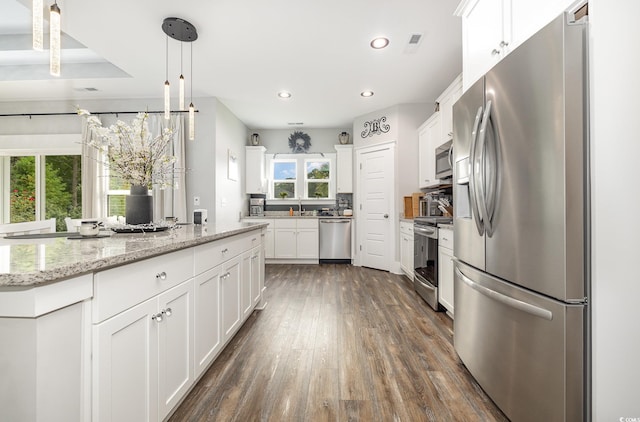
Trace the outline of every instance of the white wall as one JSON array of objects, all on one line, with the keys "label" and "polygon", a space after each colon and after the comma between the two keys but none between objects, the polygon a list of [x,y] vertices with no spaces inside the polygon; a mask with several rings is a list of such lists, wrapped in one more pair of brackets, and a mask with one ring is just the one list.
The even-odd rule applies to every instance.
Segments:
[{"label": "white wall", "polygon": [[[349,128],[339,129],[324,129],[302,128],[292,128],[290,129],[259,129],[250,131],[249,134],[256,133],[260,134],[260,144],[266,147],[267,154],[280,153],[291,153],[288,143],[289,136],[295,131],[301,131],[309,135],[311,139],[311,146],[309,150],[310,153],[322,152],[324,153],[331,152],[335,152],[334,145],[339,144],[338,136],[341,132],[346,131],[351,135],[350,139],[354,138]],[[250,145],[248,141],[246,145]]]},{"label": "white wall", "polygon": [[640,14],[640,3],[636,0],[591,0],[589,4],[590,22],[591,83],[592,225],[592,291],[593,421],[617,421],[632,418],[640,419],[640,341],[639,318],[640,279],[637,262],[640,254],[640,220],[637,216],[640,205],[638,182],[638,160],[640,149],[637,126],[640,109],[637,96],[640,91],[640,61],[638,45],[640,34],[637,18]]},{"label": "white wall", "polygon": [[[188,221],[192,221],[193,196],[200,196],[201,200],[200,208],[215,210],[215,172],[216,112],[218,104],[216,98],[194,98],[194,103],[199,111],[196,115],[196,140],[187,142],[186,149],[187,171],[186,177],[187,185],[187,211]],[[78,106],[92,112],[162,110],[163,102],[161,98],[151,99],[84,100],[79,104],[68,101],[40,101],[0,103],[0,114],[74,112]],[[82,120],[78,115],[64,116],[0,117],[0,135],[27,134],[61,134],[76,133],[81,134]],[[108,124],[118,118],[125,121],[132,119],[133,115],[126,114],[117,116],[101,115],[103,123]]]},{"label": "white wall", "polygon": [[[215,213],[215,223],[222,225],[240,221],[240,214],[246,215],[248,211],[248,201],[243,191],[245,172],[245,147],[247,136],[247,127],[221,103],[217,101],[216,114],[216,136],[215,157],[216,175],[215,190],[216,194]],[[229,179],[228,166],[229,151],[237,160],[237,176],[236,180]]]}]

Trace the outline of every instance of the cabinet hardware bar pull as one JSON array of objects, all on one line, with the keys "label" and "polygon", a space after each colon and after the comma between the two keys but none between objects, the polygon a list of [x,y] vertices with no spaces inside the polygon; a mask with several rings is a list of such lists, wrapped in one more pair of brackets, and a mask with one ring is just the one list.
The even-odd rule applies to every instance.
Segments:
[{"label": "cabinet hardware bar pull", "polygon": [[166,280],[167,276],[167,273],[163,271],[163,272],[156,274],[156,279],[165,280]]}]

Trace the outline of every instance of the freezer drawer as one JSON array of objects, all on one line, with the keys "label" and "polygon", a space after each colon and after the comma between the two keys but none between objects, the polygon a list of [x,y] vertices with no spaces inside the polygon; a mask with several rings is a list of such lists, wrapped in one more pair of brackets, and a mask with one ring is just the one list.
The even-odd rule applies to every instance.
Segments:
[{"label": "freezer drawer", "polygon": [[584,321],[586,309],[584,305],[569,305],[531,292],[499,280],[460,262],[455,262],[455,294],[454,347],[462,361],[484,390],[512,421],[580,421],[584,419]]}]

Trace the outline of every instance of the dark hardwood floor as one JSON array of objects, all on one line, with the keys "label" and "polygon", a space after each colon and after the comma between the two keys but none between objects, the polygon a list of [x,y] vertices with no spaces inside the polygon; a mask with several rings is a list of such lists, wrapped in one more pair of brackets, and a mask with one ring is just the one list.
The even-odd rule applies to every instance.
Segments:
[{"label": "dark hardwood floor", "polygon": [[436,421],[507,421],[505,417],[478,386],[457,357],[452,344],[452,321],[443,313],[435,313],[415,294],[408,278],[366,268],[330,264],[324,265],[266,265],[266,309],[254,313],[172,416],[171,421]]}]

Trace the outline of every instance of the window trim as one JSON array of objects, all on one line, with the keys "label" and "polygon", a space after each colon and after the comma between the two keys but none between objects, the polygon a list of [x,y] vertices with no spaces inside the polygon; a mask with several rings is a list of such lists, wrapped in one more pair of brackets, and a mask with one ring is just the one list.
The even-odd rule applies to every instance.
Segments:
[{"label": "window trim", "polygon": [[[334,204],[336,199],[337,185],[337,177],[336,153],[318,153],[296,154],[267,154],[267,167],[269,170],[267,177],[268,185],[266,200],[279,205],[289,205],[298,204],[299,201],[306,204]],[[330,173],[329,184],[329,198],[307,198],[308,194],[306,184],[306,161],[321,161],[323,160],[329,161],[330,169]],[[292,160],[297,162],[297,172],[295,192],[296,197],[284,199],[274,197],[273,162]],[[300,201],[297,195],[301,196]]]}]

